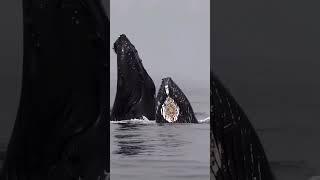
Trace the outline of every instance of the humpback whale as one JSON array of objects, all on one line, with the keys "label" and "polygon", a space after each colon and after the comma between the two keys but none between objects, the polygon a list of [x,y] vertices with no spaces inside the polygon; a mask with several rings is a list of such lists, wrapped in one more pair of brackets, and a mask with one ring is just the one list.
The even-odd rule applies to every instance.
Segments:
[{"label": "humpback whale", "polygon": [[109,116],[108,112],[109,100],[109,60],[109,21],[99,0],[86,1],[82,0],[70,0],[66,1],[50,0],[23,0],[23,70],[22,87],[19,105],[14,127],[7,150],[4,163],[0,173],[0,179],[7,180],[65,180],[76,179],[89,180],[106,178],[109,171],[109,124],[107,120]]},{"label": "humpback whale", "polygon": [[175,82],[169,77],[162,79],[162,83],[158,92],[156,105],[156,122],[161,123],[196,123],[198,122],[195,116],[192,108],[190,103],[185,95]]},{"label": "humpback whale", "polygon": [[234,98],[212,72],[210,73],[211,79],[210,87],[211,111],[210,124],[211,156],[211,162],[210,166],[211,170],[211,179],[216,180],[227,180],[231,179],[244,180],[273,180],[274,178],[272,173],[265,153],[262,145],[253,127],[244,112]]},{"label": "humpback whale", "polygon": [[114,121],[129,119],[139,119],[143,118],[143,116],[151,120],[153,120],[155,116],[155,86],[153,81],[143,66],[142,61],[138,54],[138,52],[135,47],[123,33],[116,41],[114,44],[114,50],[117,55],[117,65],[118,69],[117,74],[117,90],[115,99],[111,114],[111,120]]}]

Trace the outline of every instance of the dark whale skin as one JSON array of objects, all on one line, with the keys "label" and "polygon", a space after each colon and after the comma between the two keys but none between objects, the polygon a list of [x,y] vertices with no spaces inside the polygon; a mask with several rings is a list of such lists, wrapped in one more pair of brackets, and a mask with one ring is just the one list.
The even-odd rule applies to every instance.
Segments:
[{"label": "dark whale skin", "polygon": [[[169,77],[162,79],[162,83],[158,92],[157,99],[156,97],[157,102],[156,107],[156,122],[159,123],[168,123],[168,122],[163,116],[161,112],[161,109],[168,96],[173,99],[176,104],[179,108],[179,113],[177,117],[177,120],[170,123],[198,123],[191,105],[189,101],[185,95],[175,82]],[[167,86],[169,93],[168,95],[166,92],[166,86]]]},{"label": "dark whale skin", "polygon": [[111,114],[111,121],[115,121],[133,119],[140,119],[144,116],[150,120],[154,120],[155,116],[155,86],[153,81],[143,66],[142,61],[138,54],[138,52],[134,46],[123,33],[116,41],[114,44],[114,50],[117,55],[117,65],[118,69],[117,76],[117,90],[115,99]]},{"label": "dark whale skin", "polygon": [[86,1],[82,0],[23,0],[23,32],[24,38],[23,51],[23,76],[19,107],[13,130],[8,147],[4,163],[0,173],[0,180],[67,180],[74,179],[91,180],[106,177],[105,173],[109,171],[109,125],[108,121],[109,115],[108,111],[109,101],[109,73],[108,68],[109,50],[109,21],[99,0]]},{"label": "dark whale skin", "polygon": [[265,152],[257,134],[242,109],[226,88],[222,84],[212,72],[210,74],[211,82],[210,86],[211,110],[210,124],[211,156],[210,154],[211,161],[210,168],[211,173],[210,180],[216,180],[274,180],[274,177],[270,168]]}]

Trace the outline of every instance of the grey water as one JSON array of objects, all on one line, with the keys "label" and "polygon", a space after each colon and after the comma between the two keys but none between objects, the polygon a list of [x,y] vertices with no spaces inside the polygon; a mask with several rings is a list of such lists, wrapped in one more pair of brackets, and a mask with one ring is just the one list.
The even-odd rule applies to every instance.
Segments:
[{"label": "grey water", "polygon": [[208,123],[194,124],[167,124],[161,125],[154,123],[122,123],[120,124],[111,124],[111,177],[112,180],[126,180],[124,179],[137,180],[149,179],[156,180],[209,180],[209,132],[210,128]]}]

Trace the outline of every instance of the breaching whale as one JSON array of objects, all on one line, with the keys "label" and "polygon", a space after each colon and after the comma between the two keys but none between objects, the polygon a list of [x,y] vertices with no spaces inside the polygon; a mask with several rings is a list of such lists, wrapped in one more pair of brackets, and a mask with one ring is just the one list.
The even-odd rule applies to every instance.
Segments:
[{"label": "breaching whale", "polygon": [[211,73],[210,95],[211,101],[211,113],[210,122],[211,126],[210,130],[211,150],[211,180],[227,180],[231,179],[244,180],[273,180],[274,178],[272,173],[265,153],[262,145],[253,127],[244,112],[236,101],[212,72]]},{"label": "breaching whale", "polygon": [[133,119],[140,119],[144,116],[150,120],[154,120],[155,116],[155,86],[153,81],[143,66],[141,60],[135,47],[123,33],[116,41],[114,44],[114,50],[117,55],[117,65],[118,69],[117,74],[117,90],[115,99],[111,114],[111,120],[113,121]]},{"label": "breaching whale", "polygon": [[169,77],[162,79],[162,83],[158,92],[158,94],[156,100],[156,122],[161,123],[196,123],[198,122],[195,116],[192,108],[190,103],[185,95],[175,82]]},{"label": "breaching whale", "polygon": [[107,118],[109,118],[109,74],[108,70],[109,48],[109,21],[99,0],[92,0],[88,1],[78,0],[59,1],[55,0],[23,0],[23,76],[19,107],[13,130],[7,150],[4,164],[1,170],[0,180],[61,180],[80,179],[84,180],[105,179],[109,170],[109,124]]}]

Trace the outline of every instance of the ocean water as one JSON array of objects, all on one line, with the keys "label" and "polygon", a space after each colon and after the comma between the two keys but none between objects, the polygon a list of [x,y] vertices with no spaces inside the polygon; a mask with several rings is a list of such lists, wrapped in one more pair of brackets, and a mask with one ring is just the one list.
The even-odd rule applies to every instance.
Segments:
[{"label": "ocean water", "polygon": [[[143,120],[129,120],[132,122],[110,123],[111,173],[111,180],[141,179],[162,180],[194,179],[205,180],[209,179],[209,146],[209,125],[207,121],[200,124],[172,124],[161,125]],[[277,128],[256,128],[267,154],[273,171],[278,180],[320,180],[320,150],[318,145],[320,134],[316,127],[281,127]],[[0,150],[0,167],[2,166],[6,145],[9,139],[1,139]]]},{"label": "ocean water", "polygon": [[205,119],[202,123],[196,124],[158,124],[153,121],[145,120],[131,120],[120,122],[110,124],[111,135],[110,139],[111,165],[111,180],[123,180],[127,179],[134,180],[194,180],[208,180],[210,176],[209,173],[209,133],[210,129],[209,120]]}]

